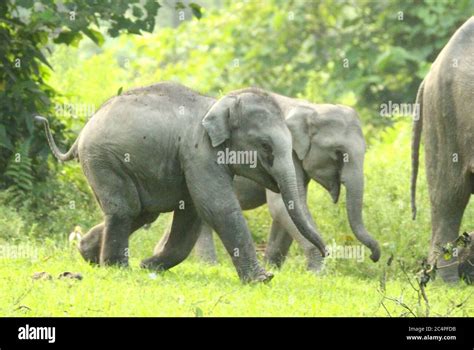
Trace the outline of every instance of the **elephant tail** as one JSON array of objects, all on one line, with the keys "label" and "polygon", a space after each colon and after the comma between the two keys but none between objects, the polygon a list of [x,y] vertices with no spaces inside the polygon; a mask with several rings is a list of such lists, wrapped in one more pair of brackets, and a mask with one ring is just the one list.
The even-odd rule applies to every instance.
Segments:
[{"label": "elephant tail", "polygon": [[412,141],[411,148],[412,162],[411,185],[411,199],[412,219],[415,220],[417,212],[416,203],[416,188],[418,171],[419,163],[419,151],[420,147],[422,130],[423,122],[423,101],[424,81],[422,81],[418,90],[416,100],[416,106],[415,111],[413,118],[413,124]]},{"label": "elephant tail", "polygon": [[62,153],[57,146],[55,142],[50,129],[48,120],[41,116],[35,116],[34,119],[38,122],[42,123],[45,128],[45,132],[47,139],[48,143],[53,154],[59,161],[63,162],[71,160],[77,157],[77,150],[78,138],[74,143],[70,149],[66,153]]}]

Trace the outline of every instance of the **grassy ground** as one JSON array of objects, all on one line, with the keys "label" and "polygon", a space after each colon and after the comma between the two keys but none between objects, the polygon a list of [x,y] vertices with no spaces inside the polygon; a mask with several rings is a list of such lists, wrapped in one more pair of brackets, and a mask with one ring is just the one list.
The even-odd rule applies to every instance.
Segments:
[{"label": "grassy ground", "polygon": [[[293,250],[293,255],[283,269],[275,272],[275,277],[269,284],[241,285],[229,260],[219,245],[220,264],[216,266],[203,265],[192,258],[166,273],[154,274],[138,268],[139,260],[151,252],[158,233],[170,218],[164,218],[150,230],[138,232],[132,241],[131,250],[131,269],[93,267],[84,262],[75,249],[64,246],[33,246],[35,259],[0,259],[0,315],[5,316],[390,316],[422,316],[426,314],[426,304],[418,299],[418,293],[411,287],[407,279],[399,274],[396,261],[390,268],[380,263],[377,269],[381,276],[364,277],[359,273],[338,273],[335,264],[328,263],[327,270],[318,277],[304,270],[304,259]],[[473,291],[468,285],[447,286],[438,281],[429,284],[427,291],[431,315],[474,316]],[[84,276],[82,280],[57,279],[58,275],[66,271],[79,272]],[[33,273],[46,271],[54,277],[50,280],[33,280]],[[385,294],[379,287],[384,269],[387,277]],[[373,264],[368,261],[361,264],[347,261],[354,271],[364,264]]]},{"label": "grassy ground", "polygon": [[[148,230],[139,230],[131,239],[131,267],[127,269],[93,267],[85,263],[76,251],[63,242],[74,226],[79,223],[85,230],[97,221],[99,216],[97,210],[74,191],[75,185],[65,180],[62,188],[49,188],[48,193],[58,209],[50,212],[43,210],[45,219],[37,225],[26,209],[18,213],[9,205],[0,205],[0,249],[0,316],[390,316],[423,316],[427,314],[426,304],[417,291],[415,273],[420,270],[420,262],[427,253],[430,235],[428,196],[423,170],[420,175],[418,220],[412,222],[409,205],[409,148],[410,132],[409,123],[403,123],[385,132],[376,140],[372,140],[366,158],[366,190],[364,204],[364,216],[367,228],[381,244],[382,258],[378,264],[371,263],[366,250],[362,259],[328,259],[325,271],[318,277],[305,271],[305,260],[297,246],[292,246],[289,260],[268,285],[242,285],[221,244],[218,245],[220,265],[208,266],[198,262],[192,257],[170,271],[156,275],[138,268],[139,260],[150,256],[154,246],[171,219],[171,215],[164,215]],[[333,205],[328,194],[313,183],[310,188],[309,206],[327,243],[342,246],[358,246],[348,225],[344,206],[344,192],[338,205]],[[453,286],[444,285],[439,279],[429,283],[426,290],[430,316],[474,316],[474,288],[463,283]],[[256,242],[264,243],[271,222],[266,207],[245,213]],[[31,250],[27,259],[14,258],[8,251],[8,244],[28,244]],[[472,230],[474,226],[474,211],[472,206],[465,213],[462,230]],[[83,280],[61,280],[56,277],[65,270],[83,274]],[[53,280],[32,280],[32,274],[45,271],[53,276]],[[61,167],[67,172],[76,173],[78,181],[83,181],[77,166],[66,164]],[[76,203],[75,209],[70,209],[69,202],[72,198]]]}]

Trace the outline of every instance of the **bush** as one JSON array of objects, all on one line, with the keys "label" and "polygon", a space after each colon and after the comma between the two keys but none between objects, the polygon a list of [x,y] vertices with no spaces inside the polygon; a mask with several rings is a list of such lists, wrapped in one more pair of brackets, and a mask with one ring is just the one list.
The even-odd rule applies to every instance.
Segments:
[{"label": "bush", "polygon": [[[60,240],[65,239],[77,224],[85,231],[100,221],[100,211],[82,173],[78,164],[64,164],[58,171],[57,177],[51,177],[46,181],[33,184],[31,191],[26,193],[11,189],[1,192],[2,204],[0,209],[7,213],[6,218],[14,215],[15,219],[10,223],[8,219],[0,224],[0,236],[9,240],[13,234],[7,232],[15,232],[16,239],[41,239],[50,238]],[[20,227],[16,231],[14,227]]]}]

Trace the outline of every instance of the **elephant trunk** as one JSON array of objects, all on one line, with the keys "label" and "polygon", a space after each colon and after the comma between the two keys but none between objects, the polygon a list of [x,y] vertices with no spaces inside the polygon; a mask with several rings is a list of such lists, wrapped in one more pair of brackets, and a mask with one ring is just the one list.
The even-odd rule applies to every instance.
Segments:
[{"label": "elephant trunk", "polygon": [[303,209],[300,195],[297,184],[295,172],[288,173],[288,168],[285,172],[287,176],[276,176],[283,201],[284,201],[286,209],[293,222],[301,234],[309,241],[316,246],[321,253],[323,257],[327,256],[325,244],[322,238],[308,220]]},{"label": "elephant trunk", "polygon": [[380,257],[380,250],[378,242],[368,233],[363,223],[362,212],[364,187],[363,166],[363,159],[358,161],[347,163],[344,167],[342,173],[342,180],[346,188],[346,205],[347,213],[351,228],[356,238],[371,250],[371,260],[377,262]]}]

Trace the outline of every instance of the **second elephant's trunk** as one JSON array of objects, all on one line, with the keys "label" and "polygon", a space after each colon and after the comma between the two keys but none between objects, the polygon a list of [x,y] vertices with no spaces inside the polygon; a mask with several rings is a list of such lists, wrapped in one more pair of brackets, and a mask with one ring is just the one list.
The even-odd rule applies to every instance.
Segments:
[{"label": "second elephant's trunk", "polygon": [[363,158],[361,159],[356,159],[352,162],[347,163],[343,168],[342,177],[343,182],[346,188],[346,205],[347,213],[351,228],[356,238],[371,250],[371,260],[375,262],[379,260],[380,256],[380,250],[378,242],[370,236],[363,223],[362,212],[364,187],[363,168]]}]

